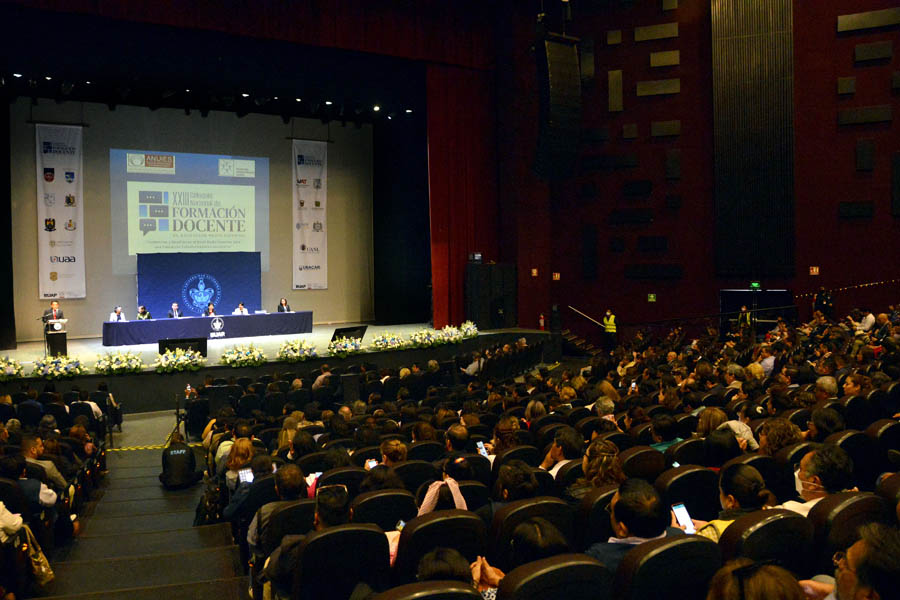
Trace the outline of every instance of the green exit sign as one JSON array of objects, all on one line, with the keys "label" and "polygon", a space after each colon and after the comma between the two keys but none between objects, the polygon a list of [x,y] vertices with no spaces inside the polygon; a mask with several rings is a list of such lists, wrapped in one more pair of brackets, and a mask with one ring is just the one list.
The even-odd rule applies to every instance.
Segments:
[{"label": "green exit sign", "polygon": [[754,281],[750,282],[750,289],[753,290],[757,290],[761,289],[761,283],[757,281]]},{"label": "green exit sign", "polygon": [[656,294],[650,293],[648,293],[647,297],[647,301],[652,303],[656,303],[657,298]]}]

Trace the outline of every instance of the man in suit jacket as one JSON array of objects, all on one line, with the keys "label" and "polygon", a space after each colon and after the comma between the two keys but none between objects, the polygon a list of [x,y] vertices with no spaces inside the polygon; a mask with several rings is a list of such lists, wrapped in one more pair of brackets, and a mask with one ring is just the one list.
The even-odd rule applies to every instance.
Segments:
[{"label": "man in suit jacket", "polygon": [[172,302],[171,309],[168,314],[168,318],[179,318],[184,316],[182,312],[179,308],[178,302]]},{"label": "man in suit jacket", "polygon": [[50,483],[61,491],[65,491],[68,487],[66,480],[51,461],[47,460],[38,460],[43,453],[43,444],[40,436],[23,436],[21,451],[27,462],[41,466],[44,470]]},{"label": "man in suit jacket", "polygon": [[60,309],[59,302],[55,300],[50,302],[50,307],[44,311],[42,319],[45,323],[49,320],[62,319],[64,318],[63,311]]}]

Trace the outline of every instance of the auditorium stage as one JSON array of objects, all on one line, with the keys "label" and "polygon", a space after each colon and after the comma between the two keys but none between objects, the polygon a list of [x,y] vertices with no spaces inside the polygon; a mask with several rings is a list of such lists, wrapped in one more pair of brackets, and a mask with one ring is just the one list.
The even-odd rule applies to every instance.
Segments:
[{"label": "auditorium stage", "polygon": [[[367,352],[344,359],[326,356],[328,344],[335,329],[363,324],[356,323],[314,324],[312,333],[295,335],[209,340],[206,366],[199,371],[167,374],[157,374],[149,367],[157,357],[157,344],[105,347],[100,337],[68,340],[68,356],[82,360],[90,373],[73,379],[56,381],[56,390],[63,393],[78,385],[81,389],[94,390],[98,382],[106,381],[117,400],[123,401],[128,413],[162,410],[174,406],[175,399],[189,382],[194,387],[207,375],[224,378],[290,372],[306,375],[324,363],[340,366],[365,362],[388,368],[407,366],[413,362],[423,363],[433,358],[440,361],[497,344],[512,343],[524,335],[529,346],[543,346],[534,363],[559,360],[559,343],[552,343],[550,332],[522,329],[509,329],[485,331],[459,344],[450,344],[423,349],[413,349],[379,352]],[[130,351],[140,354],[146,366],[144,373],[103,377],[92,372],[99,355],[118,351]],[[45,381],[30,378],[34,360],[44,355],[43,342],[19,343],[18,349],[0,352],[22,362],[26,378],[0,384],[0,393],[9,393],[20,390],[25,381],[40,390]],[[234,345],[251,343],[261,348],[271,362],[259,367],[245,367],[233,368],[219,364],[222,354]],[[320,357],[297,363],[274,362],[280,345],[288,339],[305,339],[314,344]],[[406,339],[415,331],[429,325],[422,323],[384,326],[369,325],[363,340],[363,347],[369,346],[375,337],[384,333],[402,334]]]}]

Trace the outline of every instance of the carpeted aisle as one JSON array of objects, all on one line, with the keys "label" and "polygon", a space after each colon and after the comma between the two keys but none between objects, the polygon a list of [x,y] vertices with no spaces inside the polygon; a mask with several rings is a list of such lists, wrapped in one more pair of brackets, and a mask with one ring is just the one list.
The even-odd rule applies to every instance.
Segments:
[{"label": "carpeted aisle", "polygon": [[93,502],[89,503],[82,515],[83,529],[81,535],[68,546],[55,551],[51,563],[57,578],[45,588],[42,598],[63,598],[75,600],[126,598],[133,600],[243,600],[247,598],[248,580],[242,573],[238,550],[233,544],[229,524],[200,527],[192,527],[194,511],[202,491],[200,483],[188,490],[170,492],[163,489],[158,480],[161,450],[114,451],[108,453],[108,474]]}]

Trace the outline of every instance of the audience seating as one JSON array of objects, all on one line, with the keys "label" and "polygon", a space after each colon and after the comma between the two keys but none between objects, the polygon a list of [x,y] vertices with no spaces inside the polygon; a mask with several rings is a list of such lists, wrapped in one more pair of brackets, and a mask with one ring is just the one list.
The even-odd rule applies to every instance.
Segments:
[{"label": "audience seating", "polygon": [[295,464],[300,467],[304,475],[307,475],[318,472],[323,472],[328,470],[328,464],[326,463],[327,453],[323,451],[315,452],[302,456],[295,461]]},{"label": "audience seating", "polygon": [[857,429],[861,430],[866,428],[868,424],[877,419],[879,415],[876,409],[871,403],[867,397],[857,396],[850,396],[841,401],[843,408],[842,415],[848,429]]},{"label": "audience seating", "polygon": [[436,480],[439,475],[437,470],[432,463],[420,460],[408,460],[394,465],[394,470],[403,481],[408,491],[415,493],[422,484],[428,481]]},{"label": "audience seating", "polygon": [[648,446],[654,442],[651,430],[651,423],[643,423],[638,425],[637,425],[630,428],[627,433],[634,439],[637,445],[646,445]]},{"label": "audience seating", "polygon": [[419,460],[431,462],[436,461],[445,456],[445,449],[444,445],[436,441],[422,441],[409,444],[407,456],[408,460]]},{"label": "audience seating", "polygon": [[358,495],[351,502],[351,508],[353,512],[352,520],[356,523],[369,523],[377,525],[386,531],[394,530],[398,521],[408,522],[417,516],[418,509],[415,497],[408,490],[388,489],[365,492]]},{"label": "audience seating", "polygon": [[493,482],[491,473],[492,467],[490,460],[479,454],[464,454],[463,456],[466,458],[473,472],[473,479],[479,481],[489,487],[490,487]]},{"label": "audience seating", "polygon": [[809,519],[795,512],[782,509],[759,510],[739,518],[726,528],[719,541],[719,545],[725,562],[740,557],[746,557],[758,561],[771,559],[799,576],[809,576],[812,565],[810,559],[813,549],[813,525]]},{"label": "audience seating", "polygon": [[268,524],[260,537],[259,544],[265,556],[271,554],[279,545],[283,537],[290,534],[305,534],[313,529],[315,510],[315,499],[301,499],[283,505],[273,510],[269,517]]},{"label": "audience seating", "polygon": [[542,496],[534,498],[520,500],[508,503],[497,511],[493,517],[490,534],[491,542],[491,564],[503,570],[508,569],[510,556],[510,542],[513,532],[518,525],[527,520],[534,517],[540,517],[544,518],[556,526],[571,544],[574,530],[574,511],[567,503],[556,497]]},{"label": "audience seating", "polygon": [[510,460],[521,460],[532,467],[536,467],[540,465],[542,458],[537,448],[529,445],[521,445],[504,451],[500,453],[494,458],[492,466],[492,478],[496,480],[499,469],[504,463]]},{"label": "audience seating", "polygon": [[680,466],[689,465],[705,465],[705,454],[704,439],[693,437],[678,442],[669,447],[664,453],[667,466],[672,466],[676,461]]},{"label": "audience seating", "polygon": [[720,508],[718,481],[718,475],[709,469],[695,465],[684,465],[668,470],[659,475],[655,480],[654,485],[667,505],[683,502],[693,518],[706,521],[717,518]]},{"label": "audience seating", "polygon": [[685,439],[690,438],[696,430],[697,426],[699,422],[699,418],[693,414],[687,413],[675,417],[679,425],[679,436]]},{"label": "audience seating", "polygon": [[612,573],[599,561],[583,554],[563,554],[520,565],[505,575],[499,586],[497,596],[498,600],[523,600],[544,599],[589,600],[609,598],[612,590]]},{"label": "audience seating", "polygon": [[558,487],[556,482],[552,475],[546,470],[538,468],[533,468],[533,473],[538,483],[538,490],[536,495],[543,496],[554,496],[558,494]]},{"label": "audience seating", "polygon": [[666,466],[665,456],[660,452],[646,445],[639,445],[619,453],[619,458],[621,462],[624,473],[629,477],[637,477],[652,482],[665,470]]},{"label": "audience seating", "polygon": [[374,459],[380,461],[382,457],[381,451],[379,446],[368,446],[355,450],[351,455],[351,462],[358,467],[364,467],[366,462],[371,459]]},{"label": "audience seating", "polygon": [[880,419],[871,423],[865,430],[865,434],[875,441],[881,456],[886,457],[889,450],[900,450],[900,422],[893,419]]},{"label": "audience seating", "polygon": [[800,462],[804,455],[813,450],[816,446],[814,442],[800,442],[781,449],[775,454],[775,459],[778,464],[788,466],[793,471]]},{"label": "audience seating", "polygon": [[394,569],[396,583],[407,583],[413,580],[420,560],[425,554],[437,547],[447,547],[457,549],[470,563],[480,556],[484,556],[486,547],[486,529],[483,520],[472,511],[452,510],[441,510],[418,516],[408,521],[401,532]]},{"label": "audience seating", "polygon": [[351,498],[358,494],[360,484],[367,474],[367,472],[364,468],[353,466],[333,468],[323,473],[318,480],[317,487],[336,484],[341,484],[345,485]]},{"label": "audience seating", "polygon": [[896,507],[900,502],[900,473],[895,473],[884,478],[880,481],[876,492],[887,501],[889,506],[893,506]]},{"label": "audience seating", "polygon": [[756,468],[762,476],[767,488],[775,495],[779,503],[794,499],[797,495],[792,472],[787,465],[777,463],[773,457],[760,454],[742,454],[724,463],[722,469],[733,464],[745,464]]},{"label": "audience seating", "polygon": [[16,405],[17,417],[24,428],[36,428],[40,422],[42,416],[40,407],[30,403],[24,404],[25,403]]},{"label": "audience seating", "polygon": [[875,441],[870,437],[859,431],[851,430],[846,430],[829,435],[824,441],[837,445],[847,452],[853,462],[853,468],[854,482],[859,489],[867,491],[874,490],[877,476],[888,468],[886,453],[881,453]]},{"label": "audience seating", "polygon": [[575,482],[579,478],[584,476],[583,468],[581,460],[574,460],[562,466],[558,471],[556,475],[555,480],[560,491],[564,491],[567,487]]},{"label": "audience seating", "polygon": [[575,513],[575,544],[577,549],[583,550],[594,543],[607,541],[613,534],[609,514],[606,509],[618,489],[618,485],[611,484],[590,490],[580,501]]},{"label": "audience seating", "polygon": [[831,572],[831,558],[834,552],[845,550],[857,540],[859,526],[870,522],[893,523],[894,518],[887,503],[883,497],[867,492],[842,492],[825,497],[816,503],[810,511],[808,517],[814,528],[814,540],[817,551],[816,562],[817,572]]},{"label": "audience seating", "polygon": [[615,444],[620,452],[631,448],[635,446],[635,440],[626,433],[615,431],[600,434],[598,437],[611,442]]},{"label": "audience seating", "polygon": [[388,542],[382,530],[375,525],[354,523],[336,526],[309,534],[299,546],[292,590],[292,600],[321,600],[325,598],[347,598],[359,582],[364,582],[377,591],[386,589],[389,584],[390,559]]},{"label": "audience seating", "polygon": [[482,600],[481,594],[472,586],[459,581],[449,580],[447,581],[430,581],[413,583],[397,586],[389,590],[374,596],[372,600]]},{"label": "audience seating", "polygon": [[709,581],[722,564],[721,554],[717,544],[701,536],[674,536],[647,542],[634,547],[626,554],[615,575],[613,597],[623,600],[669,600],[673,598],[698,599],[705,598]]}]

